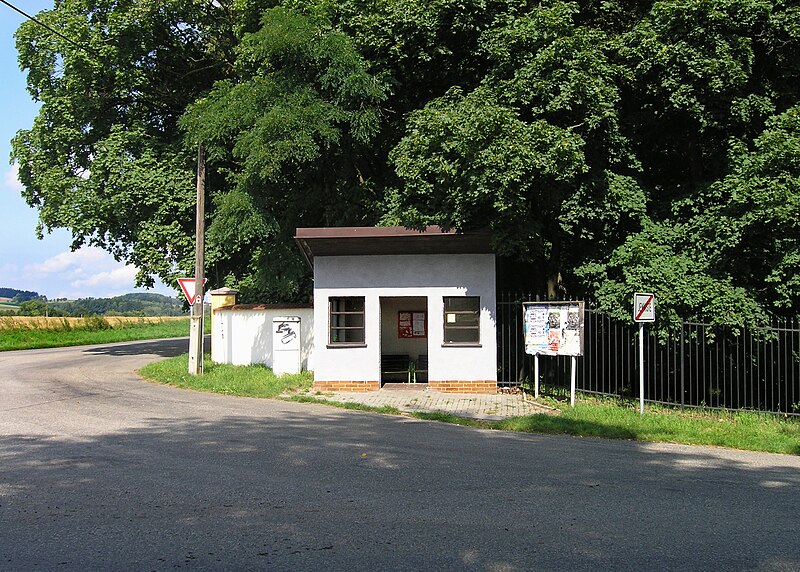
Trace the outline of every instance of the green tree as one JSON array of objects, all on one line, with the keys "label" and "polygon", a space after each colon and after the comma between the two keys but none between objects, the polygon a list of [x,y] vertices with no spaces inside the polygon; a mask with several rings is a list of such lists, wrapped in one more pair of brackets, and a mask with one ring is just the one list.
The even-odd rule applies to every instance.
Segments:
[{"label": "green tree", "polygon": [[19,315],[28,316],[45,317],[43,316],[59,317],[67,315],[66,313],[56,308],[53,308],[45,297],[39,297],[34,299],[30,299],[21,303],[18,312]]},{"label": "green tree", "polygon": [[140,283],[192,271],[194,158],[199,141],[209,149],[207,271],[214,285],[239,287],[245,300],[289,300],[307,297],[311,279],[291,239],[296,226],[436,223],[459,228],[490,228],[496,251],[517,267],[528,266],[552,295],[586,296],[623,318],[634,290],[654,290],[667,323],[712,312],[721,323],[740,324],[798,311],[798,102],[800,98],[800,8],[787,0],[542,1],[500,0],[345,0],[100,2],[96,0],[65,0],[40,17],[86,48],[80,48],[29,23],[19,28],[18,45],[32,94],[43,103],[34,126],[15,137],[14,150],[29,203],[39,208],[42,232],[61,226],[73,230],[74,245],[97,244],[141,268]]},{"label": "green tree", "polygon": [[232,257],[237,261],[229,276],[248,295],[292,299],[307,292],[307,270],[291,240],[297,226],[371,224],[378,199],[374,178],[381,168],[370,147],[381,127],[380,106],[390,90],[381,74],[373,74],[349,37],[333,29],[326,19],[279,7],[265,11],[259,31],[244,35],[236,51],[235,80],[219,81],[207,96],[191,106],[181,122],[191,141],[205,142],[211,162],[223,168],[227,183],[214,196],[215,216],[208,229],[210,264]]},{"label": "green tree", "polygon": [[459,227],[487,226],[493,230],[497,252],[517,261],[532,264],[545,279],[552,297],[577,284],[569,275],[573,267],[593,258],[603,259],[630,229],[638,231],[643,205],[622,216],[619,210],[644,197],[635,180],[627,175],[637,166],[619,126],[621,68],[611,60],[614,46],[610,35],[582,21],[579,4],[552,2],[526,10],[510,10],[500,16],[480,35],[477,50],[484,55],[486,72],[480,86],[457,103],[452,96],[430,102],[423,111],[410,114],[405,137],[390,155],[402,182],[392,196],[391,220],[405,222],[420,220],[437,221]]},{"label": "green tree", "polygon": [[707,199],[708,206],[693,219],[699,242],[713,253],[713,272],[730,276],[769,312],[796,315],[800,310],[800,206],[800,104],[769,120],[766,129],[750,144],[736,142],[730,152],[731,172],[712,186]]},{"label": "green tree", "polygon": [[625,99],[631,103],[623,118],[623,128],[642,166],[637,178],[647,191],[647,220],[641,231],[630,235],[607,257],[577,267],[577,274],[604,307],[623,318],[634,290],[654,290],[670,324],[679,317],[702,317],[723,324],[747,324],[762,320],[768,315],[796,315],[798,310],[797,255],[798,126],[796,105],[799,98],[800,8],[785,2],[731,0],[697,2],[670,1],[655,3],[645,18],[622,36],[619,53],[629,70]]},{"label": "green tree", "polygon": [[493,232],[495,250],[501,255],[524,261],[540,261],[549,254],[562,199],[585,168],[581,137],[543,121],[527,123],[519,119],[515,111],[498,103],[488,90],[479,89],[465,96],[457,89],[409,116],[409,133],[394,150],[390,156],[404,185],[390,196],[392,211],[384,221],[415,225],[432,223],[464,229],[488,226]]},{"label": "green tree", "polygon": [[188,0],[107,2],[102,0],[65,0],[37,17],[69,40],[28,21],[16,33],[21,67],[28,70],[28,90],[42,106],[31,129],[20,131],[13,141],[12,159],[19,162],[24,199],[39,210],[39,234],[60,227],[71,229],[74,249],[85,244],[100,246],[119,259],[141,268],[137,283],[150,286],[154,274],[167,281],[191,268],[194,173],[193,153],[187,150],[176,123],[187,107],[227,72],[229,47],[235,42],[229,11],[220,4]]}]

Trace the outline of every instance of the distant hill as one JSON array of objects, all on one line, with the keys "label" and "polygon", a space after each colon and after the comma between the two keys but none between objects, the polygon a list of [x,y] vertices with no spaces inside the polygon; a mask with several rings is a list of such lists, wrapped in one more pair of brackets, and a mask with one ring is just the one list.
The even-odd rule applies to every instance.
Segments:
[{"label": "distant hill", "polygon": [[52,316],[77,317],[89,315],[155,316],[178,316],[185,315],[183,300],[155,293],[132,293],[110,298],[83,298],[75,300],[58,299],[49,300],[35,292],[29,292],[7,288],[0,288],[0,300],[9,298],[10,302],[0,303],[0,315],[22,315],[41,316],[48,315]]},{"label": "distant hill", "polygon": [[91,314],[102,315],[157,316],[175,316],[184,315],[183,304],[181,300],[155,293],[131,293],[120,296],[109,298],[83,298],[75,300],[61,300],[49,302],[49,306],[59,312],[74,316]]},{"label": "distant hill", "polygon": [[40,296],[37,292],[20,290],[9,288],[0,288],[0,298],[9,298],[13,303],[18,303],[37,298]]}]

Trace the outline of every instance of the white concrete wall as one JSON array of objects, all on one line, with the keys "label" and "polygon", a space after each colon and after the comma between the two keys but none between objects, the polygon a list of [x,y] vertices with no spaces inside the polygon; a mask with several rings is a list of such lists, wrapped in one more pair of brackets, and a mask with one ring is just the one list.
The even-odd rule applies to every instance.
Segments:
[{"label": "white concrete wall", "polygon": [[[314,317],[316,328],[314,340],[315,381],[376,381],[380,379],[381,330],[380,321],[380,297],[405,296],[427,297],[429,373],[429,381],[462,381],[495,380],[497,375],[495,261],[493,254],[462,254],[458,255],[315,256]],[[481,296],[480,347],[456,347],[443,345],[443,296]],[[328,298],[334,296],[365,296],[365,347],[328,347]]]},{"label": "white concrete wall", "polygon": [[213,362],[238,365],[263,364],[271,368],[273,364],[272,320],[276,316],[297,316],[301,318],[300,336],[301,366],[302,370],[313,370],[314,366],[314,312],[310,307],[297,308],[263,309],[230,309],[222,308],[213,312],[211,357]]}]

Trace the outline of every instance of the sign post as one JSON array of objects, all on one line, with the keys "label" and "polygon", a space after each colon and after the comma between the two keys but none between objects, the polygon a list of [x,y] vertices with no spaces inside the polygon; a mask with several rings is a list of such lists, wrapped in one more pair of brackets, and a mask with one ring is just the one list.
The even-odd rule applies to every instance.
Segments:
[{"label": "sign post", "polygon": [[635,293],[633,303],[633,313],[634,321],[639,323],[639,361],[640,383],[640,414],[644,414],[644,322],[654,323],[655,319],[654,296],[652,293]]}]

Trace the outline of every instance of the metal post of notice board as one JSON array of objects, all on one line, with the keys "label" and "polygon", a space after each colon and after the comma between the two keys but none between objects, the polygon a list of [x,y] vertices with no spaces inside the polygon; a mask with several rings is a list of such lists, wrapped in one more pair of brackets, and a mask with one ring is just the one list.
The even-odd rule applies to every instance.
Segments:
[{"label": "metal post of notice board", "polygon": [[654,295],[651,293],[634,293],[633,308],[633,317],[635,322],[639,323],[639,373],[640,381],[639,386],[640,414],[644,414],[644,323],[648,322],[652,323],[655,322],[655,307]]},{"label": "metal post of notice board", "polygon": [[576,386],[577,370],[577,359],[574,355],[571,358],[571,370],[570,399],[570,404],[574,409],[575,403]]}]

